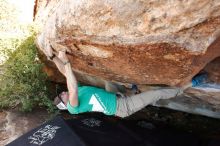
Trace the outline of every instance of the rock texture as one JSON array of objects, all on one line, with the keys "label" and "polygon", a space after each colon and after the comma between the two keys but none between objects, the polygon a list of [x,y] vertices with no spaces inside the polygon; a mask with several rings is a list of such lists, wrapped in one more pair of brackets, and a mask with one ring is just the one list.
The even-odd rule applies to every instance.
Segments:
[{"label": "rock texture", "polygon": [[205,68],[204,69],[209,75],[210,80],[216,82],[214,83],[220,84],[220,57],[217,58],[211,62],[207,64]]},{"label": "rock texture", "polygon": [[195,75],[206,66],[206,64],[220,55],[220,0],[189,0],[185,1],[163,0],[164,1],[154,0],[147,1],[141,0],[79,0],[62,0],[58,1],[53,0],[49,1],[39,1],[42,5],[38,7],[38,12],[35,19],[43,26],[37,40],[40,50],[44,51],[46,47],[51,45],[55,51],[62,49],[68,50],[71,63],[75,71],[88,75],[98,77],[105,80],[124,83],[149,84],[164,84],[174,86],[187,83]]}]

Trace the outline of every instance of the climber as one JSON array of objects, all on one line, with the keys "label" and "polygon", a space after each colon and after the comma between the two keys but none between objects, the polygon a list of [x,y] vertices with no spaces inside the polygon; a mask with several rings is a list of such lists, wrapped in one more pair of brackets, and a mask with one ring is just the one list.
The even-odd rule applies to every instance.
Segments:
[{"label": "climber", "polygon": [[101,112],[107,115],[114,115],[120,117],[126,117],[140,110],[146,106],[154,103],[160,99],[167,99],[178,96],[178,95],[182,94],[182,89],[178,88],[163,88],[155,90],[147,91],[139,94],[128,96],[123,95],[125,94],[119,93],[114,93],[108,92],[103,89],[95,87],[89,86],[80,86],[77,82],[76,78],[72,70],[71,65],[69,61],[65,51],[59,51],[58,56],[55,55],[49,51],[48,56],[56,65],[58,69],[66,78],[68,92],[63,92],[56,97],[54,101],[57,107],[61,110],[68,110],[72,114],[77,114],[85,112]]}]

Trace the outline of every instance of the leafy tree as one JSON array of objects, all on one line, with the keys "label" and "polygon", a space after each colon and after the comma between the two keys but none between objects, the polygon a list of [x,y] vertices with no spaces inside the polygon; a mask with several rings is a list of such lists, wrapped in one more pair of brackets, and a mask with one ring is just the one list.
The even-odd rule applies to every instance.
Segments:
[{"label": "leafy tree", "polygon": [[39,60],[37,55],[37,51],[36,47],[34,43],[35,36],[34,34],[29,37],[19,45],[15,51],[9,51],[8,54],[9,58],[1,67],[0,86],[0,96],[1,100],[0,105],[1,108],[8,107],[12,107],[19,106],[24,111],[31,111],[34,107],[39,106],[47,106],[49,111],[53,111],[54,107],[50,99],[48,98],[50,94],[49,89],[49,84],[46,74],[42,72],[42,68],[43,64]]}]

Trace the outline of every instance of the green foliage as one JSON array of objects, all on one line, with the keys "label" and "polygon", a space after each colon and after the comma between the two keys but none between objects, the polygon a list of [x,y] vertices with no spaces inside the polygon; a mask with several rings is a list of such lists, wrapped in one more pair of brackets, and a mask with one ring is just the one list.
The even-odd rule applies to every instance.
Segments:
[{"label": "green foliage", "polygon": [[20,2],[8,0],[0,0],[0,108],[14,107],[18,107],[24,111],[31,111],[34,107],[41,106],[46,106],[49,111],[53,111],[55,109],[50,99],[48,98],[50,94],[49,89],[50,86],[47,80],[47,76],[42,72],[42,65],[37,56],[37,52],[36,47],[34,42],[35,38],[35,34],[33,30],[34,24],[25,24],[20,21],[21,14],[20,9],[17,4]]},{"label": "green foliage", "polygon": [[46,74],[42,72],[42,65],[37,56],[37,51],[36,47],[34,43],[35,38],[35,34],[33,34],[21,43],[19,39],[14,39],[9,46],[13,46],[17,49],[14,51],[9,49],[5,52],[8,57],[7,61],[1,66],[0,71],[1,75],[0,76],[0,108],[11,107],[19,106],[23,111],[31,111],[34,107],[41,106],[46,106],[49,111],[53,111],[54,107],[50,99],[48,98],[50,94],[49,89],[50,84],[47,80]]}]

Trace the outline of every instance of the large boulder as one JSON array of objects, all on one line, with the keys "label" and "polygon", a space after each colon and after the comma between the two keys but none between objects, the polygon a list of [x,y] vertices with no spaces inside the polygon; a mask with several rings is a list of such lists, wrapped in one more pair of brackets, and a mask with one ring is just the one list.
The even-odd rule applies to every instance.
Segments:
[{"label": "large boulder", "polygon": [[[57,82],[65,82],[65,78],[60,74],[56,67],[52,62],[47,60],[44,54],[46,48],[52,46],[56,54],[60,50],[67,50],[70,61],[78,80],[85,83],[110,89],[116,86],[118,90],[120,83],[127,86],[136,83],[141,91],[151,90],[158,87],[152,85],[160,85],[179,86],[184,85],[191,81],[192,77],[202,70],[207,72],[210,80],[216,83],[220,83],[220,1],[216,0],[195,0],[179,1],[165,0],[161,1],[157,0],[98,0],[35,0],[34,18],[40,28],[40,32],[36,42],[41,54],[41,59],[46,63],[45,70],[51,79]],[[169,100],[156,102],[156,105],[203,115],[220,118],[220,87],[216,84],[215,88],[204,87],[194,88],[188,88],[183,96]]]},{"label": "large boulder", "polygon": [[47,46],[51,45],[55,51],[62,49],[68,50],[69,57],[74,71],[106,80],[111,81],[124,83],[147,84],[162,84],[175,86],[187,83],[212,60],[220,55],[220,1],[200,0],[174,1],[166,0],[160,1],[156,0],[152,1],[136,0],[62,0],[59,1],[54,0],[50,1],[40,1],[42,7],[38,6],[38,12],[35,19],[41,24],[42,28],[37,40],[38,45],[40,50],[44,51]]},{"label": "large boulder", "polygon": [[215,83],[220,84],[220,57],[217,58],[211,62],[207,64],[205,68],[204,69],[209,75],[210,80],[214,81]]}]

